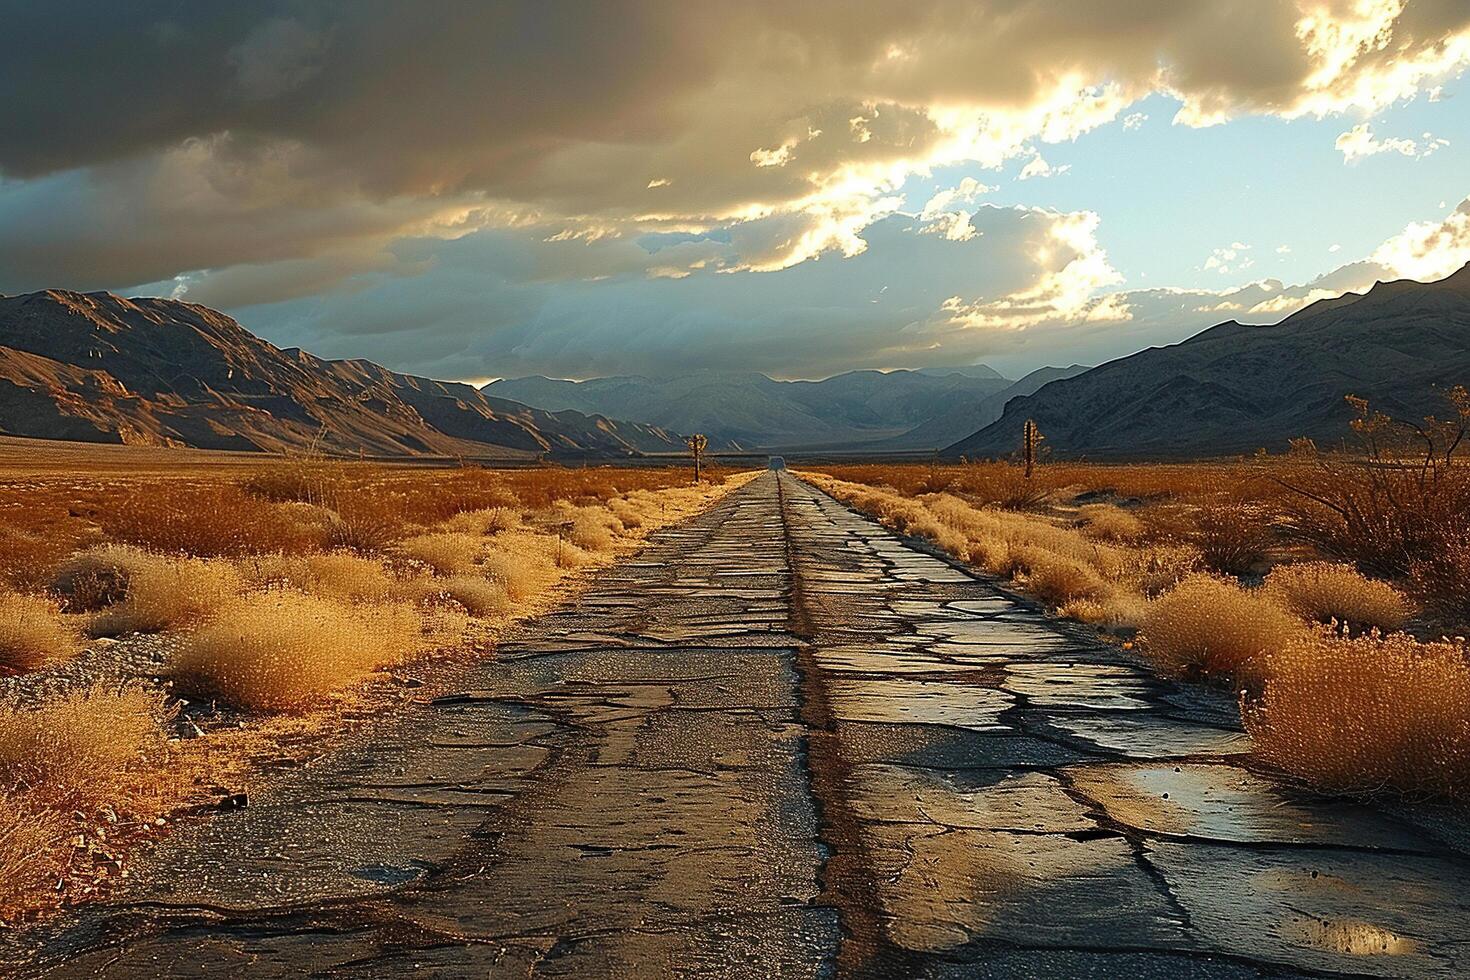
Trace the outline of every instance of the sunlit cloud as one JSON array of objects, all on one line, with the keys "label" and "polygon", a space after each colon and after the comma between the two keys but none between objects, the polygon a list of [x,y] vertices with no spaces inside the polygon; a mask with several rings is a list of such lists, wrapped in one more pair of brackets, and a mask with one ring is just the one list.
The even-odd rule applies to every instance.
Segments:
[{"label": "sunlit cloud", "polygon": [[1448,140],[1437,138],[1429,133],[1424,133],[1421,141],[1407,138],[1389,137],[1380,139],[1374,136],[1368,123],[1361,123],[1339,136],[1334,145],[1344,156],[1345,163],[1352,163],[1365,157],[1386,153],[1394,153],[1413,158],[1423,158],[1448,145]]},{"label": "sunlit cloud", "polygon": [[[6,26],[29,41],[0,61],[8,124],[0,132],[0,288],[148,288],[233,308],[276,306],[275,326],[305,338],[360,337],[348,314],[379,324],[370,353],[446,363],[514,319],[518,344],[480,351],[538,369],[581,360],[577,336],[609,360],[629,333],[598,331],[588,288],[652,297],[640,312],[697,357],[713,349],[744,366],[768,366],[780,355],[809,369],[910,362],[935,346],[958,357],[1022,348],[1047,336],[1087,337],[1098,351],[1189,329],[1206,310],[1275,313],[1326,285],[1239,296],[1138,289],[1135,264],[1109,262],[1103,203],[1067,198],[1100,174],[1085,164],[1085,143],[1125,130],[1131,147],[1170,133],[1244,119],[1327,119],[1345,161],[1439,153],[1426,172],[1462,149],[1378,115],[1408,99],[1437,100],[1470,61],[1470,9],[1460,0],[1229,0],[1219,3],[1138,0],[1124,14],[1112,5],[918,1],[898,5],[773,1],[712,6],[667,0],[587,6],[577,17],[554,18],[525,0],[447,8],[431,19],[407,5],[316,5],[257,0],[218,6],[98,3],[24,5]],[[705,289],[767,291],[841,276],[853,280],[819,296],[780,292],[772,323],[821,322],[809,350],[713,338],[732,321],[697,311]],[[1464,217],[1409,225],[1361,264],[1413,275],[1463,262]],[[909,253],[927,256],[907,301],[867,302],[875,249],[891,264]],[[1181,252],[1184,268],[1231,276],[1251,268],[1253,253],[1241,242],[1202,255],[1233,228]],[[436,313],[447,260],[485,242],[517,242],[453,273],[454,313]],[[417,304],[447,332],[437,353],[419,355]],[[998,184],[1024,204],[1067,202],[1061,210],[990,208]],[[1305,236],[1273,266],[1288,270],[1326,246]],[[862,291],[868,319],[858,324],[831,297]],[[371,293],[394,296],[392,322],[355,303]]]},{"label": "sunlit cloud", "polygon": [[1252,267],[1254,263],[1253,259],[1245,253],[1251,250],[1252,245],[1235,242],[1228,246],[1214,249],[1203,265],[1203,271],[1215,271],[1221,274],[1229,274],[1246,270]]},{"label": "sunlit cloud", "polygon": [[1442,221],[1410,223],[1402,232],[1386,241],[1372,255],[1372,261],[1382,266],[1396,278],[1408,278],[1424,281],[1442,278],[1458,270],[1470,261],[1470,198]]}]

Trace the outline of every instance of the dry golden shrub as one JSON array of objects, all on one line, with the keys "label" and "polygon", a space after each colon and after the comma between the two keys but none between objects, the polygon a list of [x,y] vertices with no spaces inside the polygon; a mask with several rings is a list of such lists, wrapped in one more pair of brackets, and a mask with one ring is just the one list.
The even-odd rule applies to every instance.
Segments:
[{"label": "dry golden shrub", "polygon": [[1103,599],[1080,598],[1071,600],[1059,606],[1057,612],[1062,616],[1092,625],[1117,629],[1134,627],[1145,618],[1150,604],[1149,600],[1139,595],[1119,591]]},{"label": "dry golden shrub", "polygon": [[1215,502],[1202,507],[1195,515],[1195,529],[1191,540],[1198,546],[1204,563],[1209,569],[1229,575],[1246,574],[1257,568],[1266,559],[1272,543],[1269,516],[1254,506],[1236,501]]},{"label": "dry golden shrub", "polygon": [[265,500],[279,503],[296,502],[319,504],[352,481],[347,462],[308,457],[304,457],[259,467],[240,483],[245,492]]},{"label": "dry golden shrub", "polygon": [[113,509],[99,515],[98,521],[107,539],[153,551],[209,557],[310,550],[322,546],[319,532],[292,519],[273,504],[250,495],[230,484],[191,485],[167,483],[136,490]]},{"label": "dry golden shrub", "polygon": [[52,570],[75,546],[70,536],[51,533],[49,529],[28,530],[0,525],[0,586],[6,585],[23,590],[42,585],[48,580]]},{"label": "dry golden shrub", "polygon": [[48,597],[18,594],[0,590],[0,674],[31,672],[56,663],[72,659],[80,652],[82,645],[78,631],[64,619],[57,604]]},{"label": "dry golden shrub", "polygon": [[479,569],[482,575],[502,586],[512,601],[519,601],[529,598],[540,591],[549,576],[557,544],[554,539],[547,539],[546,543],[547,549],[545,555],[533,556],[524,550],[513,551],[493,550],[486,554]]},{"label": "dry golden shrub", "polygon": [[1017,569],[1020,573],[1018,580],[1029,592],[1050,606],[1061,606],[1073,600],[1086,599],[1101,602],[1113,594],[1116,589],[1091,566],[1072,558],[1034,546],[1024,546],[1011,551]]},{"label": "dry golden shrub", "polygon": [[643,527],[647,518],[647,510],[651,509],[639,495],[633,495],[627,498],[616,498],[608,502],[608,506],[612,513],[625,528],[632,530]]},{"label": "dry golden shrub", "polygon": [[615,545],[615,534],[623,531],[624,527],[617,517],[608,509],[587,507],[578,509],[572,518],[572,527],[570,533],[570,541],[581,549],[593,552],[609,552]]},{"label": "dry golden shrub", "polygon": [[238,563],[239,570],[248,584],[253,587],[285,586],[304,592],[352,601],[378,601],[386,599],[395,590],[396,580],[383,561],[343,551],[334,551],[301,555],[278,555],[241,559]]},{"label": "dry golden shrub", "polygon": [[576,569],[588,564],[592,561],[592,555],[572,542],[559,540],[555,548],[554,559],[556,567],[564,569]]},{"label": "dry golden shrub", "polygon": [[1451,623],[1460,626],[1470,625],[1470,515],[1464,515],[1456,525],[1441,529],[1438,533],[1441,543],[1423,556],[1410,562],[1410,580],[1415,594],[1424,605]]},{"label": "dry golden shrub", "polygon": [[65,608],[71,612],[93,612],[122,601],[126,598],[129,580],[134,570],[143,564],[157,560],[157,556],[132,546],[115,544],[99,544],[70,556],[58,566],[50,586],[63,599]]},{"label": "dry golden shrub", "polygon": [[1146,598],[1154,598],[1171,589],[1185,578],[1199,571],[1202,561],[1199,550],[1190,544],[1152,543],[1135,549],[1126,554],[1119,578],[1132,584],[1140,595]]},{"label": "dry golden shrub", "polygon": [[1260,590],[1246,590],[1232,580],[1205,574],[1194,574],[1150,605],[1140,625],[1139,645],[1144,654],[1164,671],[1184,676],[1234,682],[1258,687],[1267,669],[1269,656],[1303,634],[1307,628],[1301,621]]},{"label": "dry golden shrub", "polygon": [[382,551],[389,548],[407,533],[407,521],[402,510],[400,498],[391,495],[377,496],[370,490],[365,489],[333,499],[328,508],[333,516],[328,526],[327,543],[334,547],[365,551]]},{"label": "dry golden shrub", "polygon": [[337,514],[326,507],[306,502],[283,502],[275,505],[276,510],[289,520],[302,528],[304,534],[325,544],[334,532],[334,526],[339,519]]},{"label": "dry golden shrub", "polygon": [[241,596],[226,605],[187,638],[173,664],[173,674],[185,689],[213,696],[241,708],[258,711],[300,711],[332,693],[354,685],[379,668],[395,664],[419,649],[423,639],[421,619],[413,608],[398,604],[355,605],[287,590],[270,590]]},{"label": "dry golden shrub", "polygon": [[38,896],[54,890],[64,864],[70,823],[62,813],[32,801],[29,794],[0,792],[0,925],[13,924],[36,906]]},{"label": "dry golden shrub", "polygon": [[1140,538],[1145,530],[1144,524],[1138,517],[1115,505],[1104,503],[1083,505],[1079,510],[1079,516],[1083,522],[1082,533],[1089,537],[1107,541],[1130,542]]},{"label": "dry golden shrub", "polygon": [[[88,627],[93,635],[106,636],[129,632],[154,632],[186,625],[213,611],[240,591],[244,583],[237,569],[228,561],[154,554],[131,546],[103,545],[74,556],[64,567],[63,579],[77,594],[93,600],[82,608],[101,608]],[[84,583],[92,582],[97,591],[87,592]]]},{"label": "dry golden shrub", "polygon": [[458,575],[434,581],[445,595],[461,605],[470,613],[476,616],[506,616],[512,611],[512,603],[505,587],[499,582],[471,575]]},{"label": "dry golden shrub", "polygon": [[480,535],[462,532],[432,532],[403,539],[397,546],[400,553],[407,557],[426,564],[437,573],[447,575],[462,573],[469,569],[480,555],[484,547],[484,542]]},{"label": "dry golden shrub", "polygon": [[463,512],[453,516],[443,524],[443,530],[481,535],[492,535],[515,529],[520,525],[520,515],[518,511],[506,506],[498,506]]},{"label": "dry golden shrub", "polygon": [[609,507],[600,504],[588,505],[576,505],[560,500],[551,509],[540,516],[546,523],[554,525],[560,535],[579,549],[596,553],[611,551],[615,546],[617,536],[626,529]]},{"label": "dry golden shrub", "polygon": [[164,741],[163,721],[167,717],[161,694],[133,687],[119,690],[98,685],[32,709],[0,708],[0,787],[21,791],[54,807],[86,809],[113,800],[134,781],[133,771],[143,764],[147,753],[161,749]]},{"label": "dry golden shrub", "polygon": [[1375,627],[1384,630],[1398,629],[1412,616],[1414,611],[1407,597],[1389,583],[1368,578],[1350,566],[1328,562],[1306,562],[1279,566],[1269,573],[1264,584],[1264,591],[1303,619],[1326,623],[1334,620],[1360,628]]},{"label": "dry golden shrub", "polygon": [[1460,643],[1419,643],[1403,633],[1342,638],[1321,630],[1292,638],[1271,656],[1270,671],[1260,696],[1244,703],[1242,715],[1258,756],[1324,790],[1363,793],[1387,789],[1417,796],[1470,796],[1470,652]]}]

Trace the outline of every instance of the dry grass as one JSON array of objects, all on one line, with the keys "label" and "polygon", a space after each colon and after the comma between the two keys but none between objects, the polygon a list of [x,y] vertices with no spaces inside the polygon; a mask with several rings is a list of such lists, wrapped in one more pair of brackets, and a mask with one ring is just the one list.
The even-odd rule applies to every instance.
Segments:
[{"label": "dry grass", "polygon": [[1165,672],[1186,677],[1258,686],[1265,675],[1269,656],[1306,632],[1303,622],[1262,592],[1243,588],[1232,580],[1199,573],[1188,578],[1151,604],[1142,620],[1138,643],[1142,652]]},{"label": "dry grass", "polygon": [[528,598],[543,588],[542,583],[550,577],[554,562],[555,542],[548,542],[551,551],[544,555],[536,555],[523,548],[516,550],[496,550],[488,552],[481,562],[480,571],[486,578],[499,584],[513,601],[520,601]]},{"label": "dry grass", "polygon": [[1370,794],[1386,789],[1416,796],[1470,796],[1470,652],[1460,643],[1419,643],[1404,635],[1341,638],[1322,631],[1296,636],[1272,655],[1270,672],[1260,696],[1245,703],[1242,715],[1259,757],[1326,790]]},{"label": "dry grass", "polygon": [[505,586],[499,582],[471,575],[457,575],[436,582],[446,596],[463,606],[471,615],[482,617],[504,617],[511,613],[513,605]]},{"label": "dry grass", "polygon": [[184,688],[216,697],[239,708],[257,711],[301,711],[335,692],[353,686],[378,669],[395,664],[419,649],[423,640],[423,624],[412,608],[399,605],[354,605],[288,590],[272,590],[239,597],[225,605],[186,640],[173,666],[173,674]]},{"label": "dry grass", "polygon": [[978,505],[987,505],[1014,510],[1027,510],[1043,506],[1052,498],[1059,484],[1055,478],[1056,472],[1049,467],[1040,468],[1029,480],[1022,466],[1001,462],[977,462],[954,465],[908,464],[868,464],[831,467],[825,471],[844,481],[892,488],[904,497],[935,493],[949,493]]},{"label": "dry grass", "polygon": [[413,536],[400,542],[397,550],[404,556],[427,565],[439,574],[452,575],[467,571],[481,555],[485,542],[480,535],[461,532],[437,532]]},{"label": "dry grass", "polygon": [[1180,565],[1197,561],[1197,553],[1175,546],[1137,549],[1099,540],[1060,520],[980,505],[950,493],[927,494],[913,500],[885,487],[869,487],[815,474],[802,474],[824,490],[902,532],[926,538],[950,553],[993,574],[1008,576],[1043,601],[1093,623],[1117,627],[1133,626],[1150,593],[1163,581],[1171,582],[1184,573]]},{"label": "dry grass", "polygon": [[113,800],[133,781],[133,772],[143,764],[146,754],[160,750],[163,744],[162,722],[166,715],[162,695],[139,688],[113,689],[97,686],[32,710],[0,709],[0,788],[27,794],[58,808],[88,809]]},{"label": "dry grass", "polygon": [[1282,605],[1304,619],[1324,623],[1335,621],[1359,628],[1399,629],[1415,611],[1404,593],[1388,583],[1367,578],[1350,566],[1326,562],[1307,562],[1280,566],[1272,570],[1265,580],[1264,591]]},{"label": "dry grass", "polygon": [[446,521],[443,526],[448,531],[481,535],[493,535],[512,530],[520,526],[522,517],[517,510],[507,506],[498,506],[463,512],[455,515]]},{"label": "dry grass", "polygon": [[1079,508],[1079,517],[1082,522],[1082,531],[1086,536],[1106,541],[1123,542],[1133,542],[1145,534],[1145,525],[1138,517],[1115,505],[1103,503],[1085,505]]},{"label": "dry grass", "polygon": [[56,585],[67,597],[69,608],[97,611],[88,629],[93,635],[107,636],[130,632],[154,632],[179,627],[198,620],[239,592],[245,583],[233,564],[227,561],[154,554],[132,546],[102,545],[76,555],[63,566]]},{"label": "dry grass", "polygon": [[[101,894],[131,842],[161,831],[153,819],[209,798],[210,788],[246,779],[253,760],[293,752],[305,758],[312,738],[330,729],[347,699],[334,696],[404,658],[451,647],[478,651],[501,623],[555,603],[571,566],[604,564],[649,529],[708,507],[718,490],[687,487],[687,470],[609,468],[445,471],[340,463],[263,467],[248,456],[216,471],[209,456],[161,453],[145,476],[81,465],[0,482],[0,628],[25,623],[23,670],[41,666],[32,648],[67,644],[35,641],[29,626],[40,602],[51,625],[90,617],[94,631],[181,629],[172,673],[183,692],[208,694],[253,713],[180,744],[163,739],[164,689],[83,692],[26,713],[0,710],[0,922],[12,922],[34,910]],[[4,582],[26,594],[53,587],[66,613],[42,599],[11,599]],[[391,689],[382,686],[366,703],[391,705]],[[430,574],[410,550],[450,573]],[[552,528],[558,515],[573,515],[571,529]],[[588,549],[561,538],[570,529]]]},{"label": "dry grass", "polygon": [[1411,560],[1409,568],[1410,583],[1418,600],[1454,627],[1470,627],[1470,514],[1466,514],[1456,523],[1437,530],[1438,546],[1429,553]]},{"label": "dry grass", "polygon": [[0,922],[14,922],[47,905],[95,894],[122,868],[120,846],[153,829],[157,814],[183,801],[196,785],[170,756],[164,728],[170,714],[161,693],[137,687],[98,686],[73,692],[36,709],[0,707]]},{"label": "dry grass", "polygon": [[1062,606],[1074,600],[1083,599],[1101,603],[1117,591],[1116,586],[1104,579],[1094,566],[1044,548],[1029,546],[1012,550],[1011,554],[1018,581],[1027,591],[1051,606]]},{"label": "dry grass", "polygon": [[38,896],[54,892],[66,860],[67,839],[70,823],[63,814],[34,802],[27,794],[0,792],[0,925],[12,924],[35,906]]},{"label": "dry grass", "polygon": [[236,564],[246,582],[253,587],[289,587],[307,593],[351,601],[379,601],[387,599],[395,590],[398,582],[383,561],[344,551],[331,551],[301,555],[279,555],[242,559]]},{"label": "dry grass", "polygon": [[231,484],[204,484],[139,489],[118,503],[115,508],[98,516],[101,529],[109,540],[153,551],[211,557],[310,550],[323,545],[317,529],[294,521],[287,513],[269,503],[249,495]]},{"label": "dry grass", "polygon": [[553,520],[566,531],[565,538],[579,549],[596,553],[610,551],[616,545],[617,535],[624,531],[624,525],[610,508],[601,506],[570,506],[563,504],[553,509]]},{"label": "dry grass", "polygon": [[1236,501],[1223,501],[1202,506],[1194,517],[1195,528],[1191,538],[1199,549],[1205,566],[1215,571],[1230,575],[1242,575],[1258,570],[1266,560],[1272,546],[1269,517],[1261,508]]},{"label": "dry grass", "polygon": [[47,597],[0,591],[0,674],[28,672],[71,659],[81,651],[81,638],[77,630],[63,618],[57,604]]}]

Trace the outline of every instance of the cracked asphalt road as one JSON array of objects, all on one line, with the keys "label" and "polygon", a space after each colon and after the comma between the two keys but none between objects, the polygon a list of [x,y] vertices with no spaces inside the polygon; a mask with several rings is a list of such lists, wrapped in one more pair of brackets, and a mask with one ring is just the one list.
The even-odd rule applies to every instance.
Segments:
[{"label": "cracked asphalt road", "polygon": [[0,945],[0,964],[22,977],[532,976],[888,977],[1464,975],[1470,967],[1470,838],[1462,816],[1428,807],[1372,808],[1310,796],[1253,771],[1230,699],[1157,679],[1129,658],[854,513],[788,474],[769,473],[730,495],[704,515],[658,534],[638,557],[604,573],[572,604],[506,636],[495,659],[465,668],[365,738],[273,780],[244,810],[188,826],[158,846],[123,893]]}]

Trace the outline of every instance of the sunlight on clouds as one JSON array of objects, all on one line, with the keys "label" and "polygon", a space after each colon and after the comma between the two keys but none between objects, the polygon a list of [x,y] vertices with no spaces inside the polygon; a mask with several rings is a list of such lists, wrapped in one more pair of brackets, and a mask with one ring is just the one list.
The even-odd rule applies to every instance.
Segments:
[{"label": "sunlight on clouds", "polygon": [[954,210],[953,205],[972,203],[978,195],[995,191],[994,187],[988,186],[971,177],[964,177],[956,187],[943,189],[935,193],[924,206],[919,216],[923,220],[934,220],[945,212]]},{"label": "sunlight on clouds", "polygon": [[1018,179],[1024,181],[1029,179],[1055,176],[1065,173],[1070,169],[1070,165],[1063,165],[1055,168],[1047,162],[1038,151],[1023,167],[1018,174]]},{"label": "sunlight on clouds", "polygon": [[[139,283],[228,306],[318,296],[323,309],[376,276],[404,287],[382,331],[403,330],[433,304],[439,248],[464,238],[514,242],[455,272],[463,338],[511,322],[525,346],[572,294],[589,314],[544,357],[568,357],[583,337],[600,357],[626,342],[627,327],[593,336],[610,292],[633,282],[651,291],[640,321],[678,320],[681,351],[723,342],[691,325],[702,289],[755,294],[769,302],[772,337],[847,287],[816,300],[789,284],[872,276],[876,252],[891,267],[914,255],[902,304],[890,293],[843,355],[853,363],[891,363],[889,343],[927,347],[951,323],[977,354],[989,331],[1022,346],[1053,328],[1078,335],[1177,338],[1207,316],[1242,310],[1268,317],[1378,274],[1434,278],[1470,258],[1465,205],[1444,220],[1409,224],[1365,260],[1343,267],[1332,237],[1358,255],[1366,245],[1336,224],[1268,264],[1283,269],[1337,264],[1322,281],[1224,290],[1125,290],[1101,243],[1097,215],[1069,195],[1112,194],[1087,154],[1116,136],[1166,166],[1185,167],[1169,154],[1197,136],[1147,122],[1147,112],[1203,127],[1245,118],[1347,117],[1320,129],[1348,162],[1442,154],[1420,169],[1440,173],[1460,148],[1418,129],[1461,133],[1418,118],[1470,62],[1470,6],[1463,0],[1130,0],[1129,4],[915,0],[899,4],[797,4],[781,0],[712,5],[662,0],[588,7],[573,18],[544,18],[534,2],[452,6],[427,19],[408,5],[323,6],[308,27],[245,1],[223,18],[203,5],[173,5],[184,44],[161,53],[142,45],[146,18],[114,4],[108,17],[77,17],[52,45],[19,46],[0,65],[12,125],[0,131],[0,289],[61,283],[126,288]],[[1257,252],[1238,242],[1212,252],[1198,268],[1227,277],[1247,269],[1286,235],[1245,224],[1189,244],[1176,268],[1231,234],[1263,241]],[[1065,212],[981,206],[986,169],[1028,182],[1006,189],[1024,204],[1043,191],[1069,194]],[[807,364],[828,363],[835,338],[858,331],[847,309],[813,333]],[[1123,267],[1161,279],[1135,229],[1111,244]],[[338,319],[312,313],[322,335],[352,335],[369,309],[342,303]],[[149,72],[118,72],[100,50],[153,55]],[[18,6],[14,34],[35,37],[46,5]],[[1073,160],[1075,173],[1060,187],[1033,183],[1066,170],[1046,158]],[[533,38],[504,30],[522,16],[545,23]],[[809,264],[805,271],[753,283],[736,278]],[[1425,103],[1382,120],[1376,114],[1419,95]],[[494,315],[482,310],[498,288],[508,297]],[[189,85],[194,78],[221,78],[221,89]],[[1335,178],[1364,177],[1331,163]]]},{"label": "sunlight on clouds", "polygon": [[1244,253],[1250,250],[1253,246],[1239,242],[1235,242],[1226,247],[1214,249],[1203,265],[1203,271],[1216,271],[1222,274],[1244,271],[1254,265],[1253,259]]},{"label": "sunlight on clouds", "polygon": [[1296,29],[1305,49],[1314,61],[1314,71],[1303,82],[1304,93],[1286,116],[1313,114],[1319,117],[1353,108],[1374,112],[1416,93],[1470,63],[1470,30],[1464,27],[1437,43],[1415,49],[1397,44],[1396,25],[1408,6],[1404,0],[1337,0],[1308,4]]},{"label": "sunlight on clouds", "polygon": [[920,229],[922,233],[940,235],[952,241],[967,241],[979,234],[973,226],[971,213],[953,206],[972,203],[977,196],[996,190],[970,177],[964,177],[957,187],[943,189],[935,193],[924,206],[918,217],[925,225]]},{"label": "sunlight on clouds", "polygon": [[1020,330],[1043,323],[1114,322],[1127,321],[1131,316],[1126,296],[1119,292],[1095,299],[1096,291],[1122,282],[1120,274],[1109,264],[1105,251],[1097,243],[1096,232],[1101,219],[1094,212],[1059,213],[1036,211],[1030,217],[1048,222],[1044,238],[1031,252],[1041,273],[1032,285],[995,300],[967,302],[958,296],[947,299],[941,308],[954,323],[973,328]]},{"label": "sunlight on clouds", "polygon": [[1411,223],[1399,234],[1385,242],[1373,253],[1372,260],[1382,266],[1394,276],[1425,281],[1442,278],[1456,271],[1470,261],[1470,199],[1466,200],[1442,222]]},{"label": "sunlight on clouds", "polygon": [[1344,156],[1344,163],[1353,163],[1362,158],[1384,153],[1396,153],[1412,158],[1421,159],[1430,155],[1437,150],[1449,145],[1447,140],[1437,138],[1424,132],[1422,144],[1414,139],[1390,137],[1380,139],[1374,136],[1368,123],[1361,123],[1339,136],[1334,145]]},{"label": "sunlight on clouds", "polygon": [[1290,292],[1283,292],[1251,307],[1248,312],[1254,315],[1282,315],[1293,313],[1322,299],[1334,298],[1342,294],[1340,289],[1311,289],[1301,296]]},{"label": "sunlight on clouds", "polygon": [[751,152],[750,159],[757,167],[778,167],[783,166],[791,159],[792,153],[799,141],[793,138],[772,149],[763,149],[759,148]]}]

